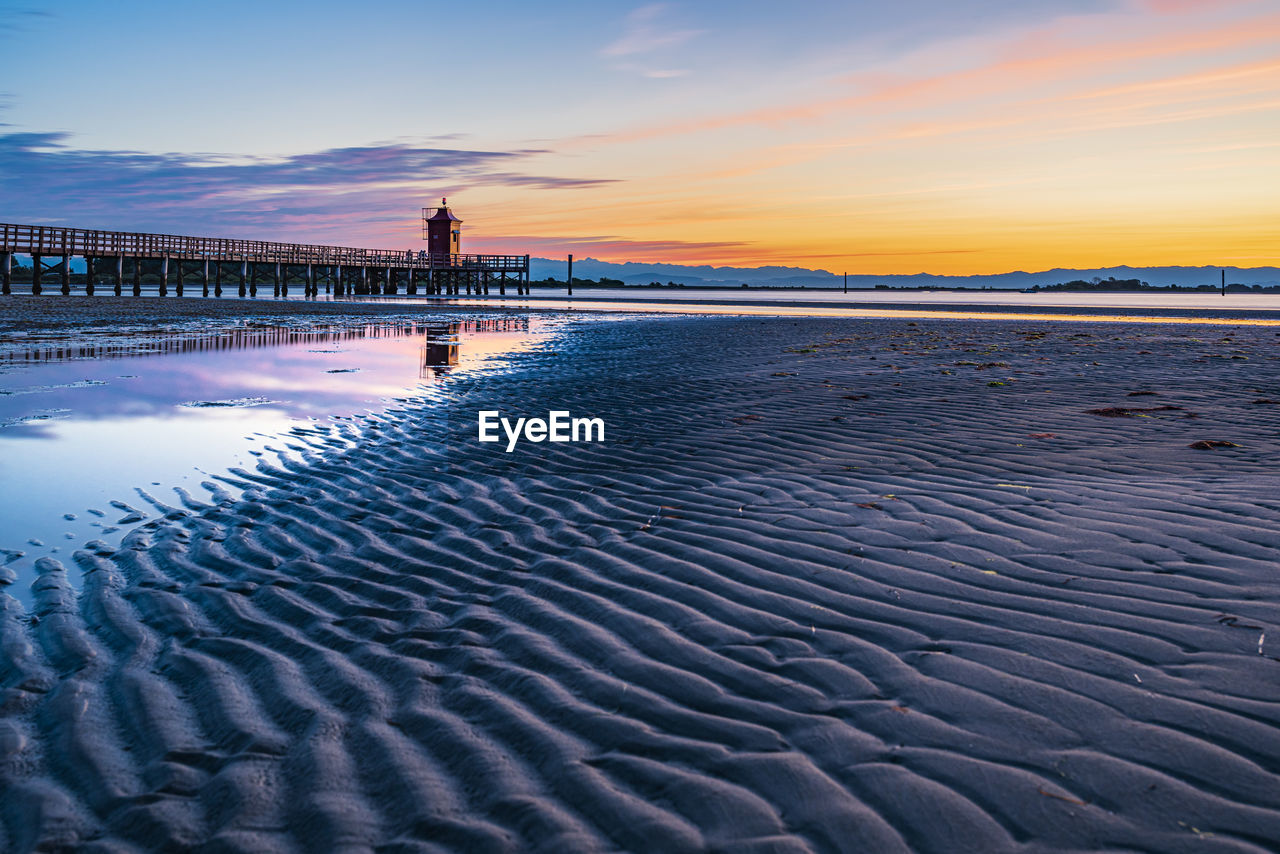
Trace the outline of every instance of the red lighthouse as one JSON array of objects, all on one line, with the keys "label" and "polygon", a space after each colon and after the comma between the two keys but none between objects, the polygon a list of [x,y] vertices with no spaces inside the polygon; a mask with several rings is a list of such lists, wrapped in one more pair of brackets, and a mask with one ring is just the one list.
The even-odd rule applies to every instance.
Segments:
[{"label": "red lighthouse", "polygon": [[443,198],[439,208],[423,208],[423,237],[427,242],[427,250],[432,256],[455,255],[460,254],[460,226],[462,221],[451,212],[447,205],[447,199]]}]

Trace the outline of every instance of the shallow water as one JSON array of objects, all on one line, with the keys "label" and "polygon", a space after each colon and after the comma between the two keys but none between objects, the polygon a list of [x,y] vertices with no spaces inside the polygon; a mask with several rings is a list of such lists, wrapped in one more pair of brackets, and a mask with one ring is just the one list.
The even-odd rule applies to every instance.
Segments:
[{"label": "shallow water", "polygon": [[[1280,293],[1253,293],[1208,291],[1102,292],[1064,292],[1046,291],[1026,293],[1012,289],[923,290],[901,289],[852,289],[846,293],[838,288],[652,288],[642,287],[608,288],[582,287],[570,298],[563,288],[534,287],[531,297],[516,296],[513,285],[503,297],[494,285],[487,296],[461,294],[455,297],[397,294],[305,297],[297,284],[281,297],[274,297],[270,288],[259,288],[258,296],[241,298],[229,289],[221,299],[248,301],[274,300],[336,302],[364,301],[409,304],[436,302],[553,308],[588,308],[591,301],[609,300],[628,304],[686,303],[691,311],[720,304],[809,305],[833,308],[860,306],[956,306],[1029,310],[1075,309],[1124,310],[1219,312],[1280,312]],[[186,297],[200,297],[200,288],[187,286]],[[155,285],[144,286],[143,295],[156,296]],[[810,311],[804,314],[819,316],[838,316],[831,313]],[[58,300],[59,294],[48,293],[47,299]],[[76,285],[75,293],[83,294],[83,286]],[[99,295],[110,293],[99,285]],[[26,284],[14,286],[25,293]]]},{"label": "shallow water", "polygon": [[41,556],[65,557],[89,540],[116,542],[132,527],[160,513],[139,490],[144,490],[166,505],[179,505],[175,487],[207,502],[217,489],[236,495],[236,486],[221,479],[231,468],[253,469],[258,458],[299,453],[299,437],[314,432],[340,442],[359,422],[404,400],[438,395],[447,377],[509,357],[537,341],[544,320],[512,319],[393,327],[373,325],[312,333],[271,328],[241,329],[225,334],[125,341],[91,347],[54,345],[0,357],[0,563],[18,576],[7,592],[27,604],[33,562]]},{"label": "shallow water", "polygon": [[[1133,323],[1280,326],[1280,309],[1274,317],[1252,312],[1242,315],[1236,310],[1224,309],[1222,314],[1203,310],[1190,314],[1106,314],[1103,307],[1092,306],[1098,313],[1074,311],[1068,312],[1065,307],[1046,306],[1046,310],[1009,312],[1008,305],[978,305],[940,308],[906,307],[900,302],[891,308],[876,308],[813,304],[776,304],[620,301],[600,299],[534,299],[520,301],[506,300],[503,305],[510,308],[589,312],[617,312],[663,314],[690,314],[720,316],[813,317],[876,319],[992,320],[1097,322]],[[448,297],[434,299],[435,304],[469,307],[493,305],[491,298]],[[1160,307],[1149,307],[1152,312],[1160,312]]]},{"label": "shallow water", "polygon": [[1280,325],[1280,294],[1216,293],[1024,293],[1017,291],[979,291],[853,290],[846,294],[837,290],[798,289],[743,289],[645,288],[613,289],[581,288],[572,298],[561,289],[535,289],[531,297],[507,295],[411,296],[355,296],[346,300],[466,306],[495,306],[562,311],[600,311],[718,315],[976,320],[1015,317],[1022,320],[1179,323],[1183,322],[1264,325]]},{"label": "shallow water", "polygon": [[[1024,293],[1012,290],[987,290],[953,291],[853,289],[846,294],[839,290],[795,289],[756,289],[630,288],[626,289],[579,289],[577,296],[621,300],[640,300],[647,299],[704,302],[733,302],[768,301],[818,303],[829,305],[853,304],[893,304],[997,306],[1035,308],[1107,308],[1280,311],[1280,294],[1221,294],[1217,292],[1119,293],[1057,292]],[[548,291],[549,296],[559,296],[555,291]]]}]

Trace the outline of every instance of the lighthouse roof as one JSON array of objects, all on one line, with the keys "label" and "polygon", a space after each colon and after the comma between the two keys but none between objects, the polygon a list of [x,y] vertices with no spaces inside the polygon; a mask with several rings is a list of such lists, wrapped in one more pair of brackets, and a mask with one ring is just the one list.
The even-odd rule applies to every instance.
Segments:
[{"label": "lighthouse roof", "polygon": [[442,221],[461,222],[462,220],[454,215],[445,203],[446,199],[442,199],[442,204],[437,208],[433,214],[425,218],[428,221]]}]

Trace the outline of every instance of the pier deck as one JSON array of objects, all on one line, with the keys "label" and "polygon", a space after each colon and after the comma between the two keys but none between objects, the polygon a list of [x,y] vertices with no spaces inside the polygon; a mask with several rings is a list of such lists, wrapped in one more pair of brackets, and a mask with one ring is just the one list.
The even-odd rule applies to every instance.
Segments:
[{"label": "pier deck", "polygon": [[[205,294],[222,295],[224,282],[235,287],[239,295],[255,295],[261,280],[273,287],[275,295],[287,295],[290,282],[300,282],[306,295],[317,295],[321,286],[332,295],[397,293],[428,294],[488,293],[493,284],[505,295],[507,284],[514,284],[519,294],[528,293],[529,255],[444,254],[409,250],[389,250],[161,234],[107,231],[51,226],[0,224],[0,285],[4,294],[12,293],[14,255],[23,254],[32,257],[31,294],[42,294],[46,277],[56,277],[64,294],[71,293],[73,283],[82,285],[85,293],[94,294],[96,286],[106,283],[120,296],[126,281],[131,281],[133,295],[140,295],[144,280],[158,284],[160,295],[167,295],[171,284],[179,296],[193,277]],[[71,273],[71,258],[85,258],[86,273]]]}]

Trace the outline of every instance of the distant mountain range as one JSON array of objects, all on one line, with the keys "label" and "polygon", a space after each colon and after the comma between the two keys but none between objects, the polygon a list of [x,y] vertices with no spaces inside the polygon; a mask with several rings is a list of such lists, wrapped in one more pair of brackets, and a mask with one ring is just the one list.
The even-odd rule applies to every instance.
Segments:
[{"label": "distant mountain range", "polygon": [[[1119,266],[1093,269],[1055,269],[1037,272],[1020,271],[988,275],[956,276],[928,274],[874,275],[849,275],[849,288],[873,288],[878,285],[913,288],[971,288],[1022,289],[1096,278],[1137,279],[1156,287],[1175,285],[1190,287],[1219,284],[1222,269],[1226,270],[1228,284],[1280,286],[1280,267],[1238,268],[1170,266],[1166,267],[1141,267]],[[744,283],[752,287],[794,287],[827,288],[843,286],[842,277],[822,270],[779,266],[747,268],[637,263],[613,263],[584,258],[574,260],[574,277],[595,280],[605,277],[622,281],[631,286],[673,282],[690,287],[740,287]],[[565,261],[533,257],[531,261],[531,276],[534,280],[565,277]]]}]

